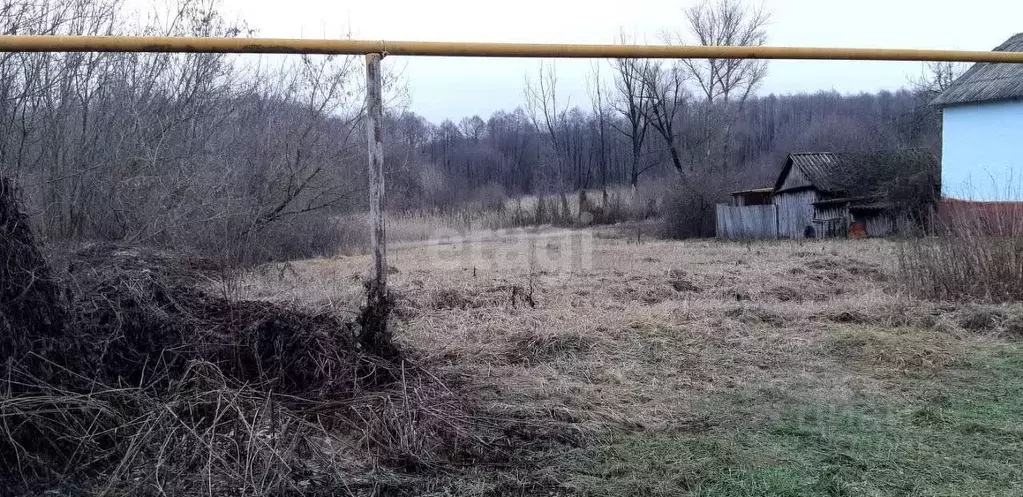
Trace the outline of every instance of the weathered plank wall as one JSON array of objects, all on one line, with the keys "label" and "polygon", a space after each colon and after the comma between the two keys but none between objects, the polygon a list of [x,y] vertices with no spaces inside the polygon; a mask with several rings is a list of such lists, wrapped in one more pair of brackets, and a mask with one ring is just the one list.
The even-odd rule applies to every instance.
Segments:
[{"label": "weathered plank wall", "polygon": [[886,213],[863,216],[866,233],[870,237],[884,237],[894,235],[900,233],[900,220]]},{"label": "weathered plank wall", "polygon": [[813,226],[814,210],[814,204],[817,200],[817,192],[813,190],[797,190],[775,194],[774,202],[778,209],[777,213],[778,236],[785,238],[803,238],[807,226]]},{"label": "weathered plank wall", "polygon": [[845,237],[848,235],[849,213],[847,204],[842,204],[838,205],[829,205],[815,206],[815,210],[813,218],[813,223],[816,231],[815,235],[819,238],[832,237]]},{"label": "weathered plank wall", "polygon": [[733,206],[719,203],[716,207],[716,233],[718,238],[729,239],[773,239],[778,237],[777,208],[773,205]]}]

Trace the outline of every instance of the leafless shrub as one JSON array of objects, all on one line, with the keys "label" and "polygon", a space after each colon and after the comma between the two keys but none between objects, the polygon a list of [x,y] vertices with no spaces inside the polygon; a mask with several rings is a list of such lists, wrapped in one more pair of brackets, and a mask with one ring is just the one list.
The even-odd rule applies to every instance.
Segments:
[{"label": "leafless shrub", "polygon": [[62,292],[54,280],[43,256],[38,248],[27,217],[22,211],[19,192],[14,183],[6,178],[0,177],[0,304],[0,363],[9,358],[16,357],[33,348],[46,346],[45,341],[62,339],[65,317]]},{"label": "leafless shrub", "polygon": [[249,214],[243,214],[227,218],[214,229],[194,233],[190,231],[177,233],[175,237],[188,238],[160,244],[187,248],[232,267],[247,267],[270,262],[276,262],[364,252],[369,246],[369,227],[359,216],[333,216],[326,213],[305,213],[291,217],[287,222],[274,222],[253,230]]},{"label": "leafless shrub", "polygon": [[673,181],[665,193],[665,203],[662,214],[662,235],[671,238],[696,238],[713,236],[715,228],[715,204],[725,198],[725,192],[707,182],[694,183],[696,179],[691,179],[688,183],[681,180]]},{"label": "leafless shrub", "polygon": [[1023,300],[1023,208],[1018,204],[979,203],[971,204],[943,203],[939,211],[935,236],[907,239],[900,242],[898,258],[900,280],[910,289],[925,298],[954,301],[969,301],[1003,302]]}]

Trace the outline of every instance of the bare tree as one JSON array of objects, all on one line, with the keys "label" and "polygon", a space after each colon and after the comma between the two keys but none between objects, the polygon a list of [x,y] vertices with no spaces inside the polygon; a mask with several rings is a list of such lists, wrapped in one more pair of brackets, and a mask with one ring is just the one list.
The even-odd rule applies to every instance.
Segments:
[{"label": "bare tree", "polygon": [[[754,59],[685,59],[682,63],[696,84],[706,103],[706,129],[709,134],[720,133],[719,140],[706,139],[706,159],[713,161],[713,144],[717,140],[720,151],[719,160],[722,168],[727,168],[730,160],[730,149],[735,121],[741,108],[758,87],[767,74],[767,61]],[[706,0],[685,11],[689,34],[696,43],[706,46],[761,46],[767,42],[767,26],[770,20],[770,15],[763,5],[751,6],[740,0]],[[684,35],[676,34],[668,40],[684,43],[688,40]]]},{"label": "bare tree", "polygon": [[474,142],[479,142],[486,130],[486,123],[477,115],[473,115],[475,116],[463,118],[459,123],[459,127],[466,138],[471,140]]},{"label": "bare tree", "polygon": [[[641,163],[643,148],[649,124],[646,107],[649,105],[648,90],[645,80],[654,63],[645,59],[613,59],[609,61],[614,75],[614,85],[617,93],[611,104],[617,113],[623,118],[624,122],[611,122],[612,127],[628,139],[631,147],[630,183],[633,188],[637,187],[640,175],[655,165],[651,164],[645,167]],[[623,32],[619,38],[620,43],[626,44],[631,41]]]},{"label": "bare tree", "polygon": [[922,72],[918,77],[910,79],[910,86],[916,92],[930,98],[934,98],[947,89],[969,68],[969,64],[950,62],[928,62],[923,64]]},{"label": "bare tree", "polygon": [[535,82],[527,77],[525,87],[526,107],[532,123],[537,132],[546,137],[550,148],[550,154],[553,158],[553,164],[548,169],[561,197],[563,210],[567,212],[566,179],[567,160],[565,146],[564,126],[569,109],[568,103],[559,102],[557,90],[557,75],[556,68],[553,62],[548,63],[542,61],[539,66],[538,76]]},{"label": "bare tree", "polygon": [[608,167],[606,131],[608,121],[607,110],[607,103],[604,95],[605,91],[602,80],[600,66],[595,63],[591,67],[590,77],[588,81],[588,91],[591,101],[591,107],[596,126],[599,146],[597,157],[599,165],[602,194],[602,205],[606,207],[608,200]]},{"label": "bare tree", "polygon": [[649,102],[645,109],[649,122],[663,140],[668,150],[672,165],[683,178],[693,171],[692,160],[687,166],[682,164],[682,154],[684,149],[689,148],[684,141],[685,137],[683,120],[691,95],[687,88],[687,73],[681,63],[665,68],[661,66],[654,66],[647,71],[644,83]]},{"label": "bare tree", "polygon": [[964,63],[942,62],[929,62],[923,64],[921,72],[917,77],[909,79],[909,86],[915,97],[916,102],[914,108],[902,116],[900,127],[916,136],[920,140],[924,142],[924,147],[940,154],[941,147],[940,132],[942,121],[940,108],[931,104],[933,100],[950,87],[971,65]]}]

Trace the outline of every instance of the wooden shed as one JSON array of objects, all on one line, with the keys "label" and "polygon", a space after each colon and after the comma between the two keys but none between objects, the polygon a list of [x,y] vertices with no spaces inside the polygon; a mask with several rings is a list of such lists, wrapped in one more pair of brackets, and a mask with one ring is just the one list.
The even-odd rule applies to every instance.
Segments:
[{"label": "wooden shed", "polygon": [[770,187],[739,191],[731,193],[732,199],[732,206],[736,206],[769,205],[772,203],[772,196],[774,189]]},{"label": "wooden shed", "polygon": [[[908,225],[909,219],[896,216],[894,207],[877,196],[851,196],[842,185],[850,183],[849,172],[863,170],[877,164],[902,167],[923,156],[911,149],[862,153],[810,152],[789,154],[773,188],[764,188],[733,192],[731,203],[717,205],[717,235],[722,238],[784,238],[864,236],[887,236],[898,233]],[[862,185],[870,188],[850,188],[863,191],[881,191],[880,185]],[[936,162],[934,157],[927,153],[926,160]]]},{"label": "wooden shed", "polygon": [[790,153],[776,183],[774,190],[773,202],[777,207],[779,236],[788,238],[811,237],[817,235],[814,225],[815,203],[836,197],[833,192],[837,189],[831,180],[833,171],[839,167],[841,162],[840,154],[826,152]]},{"label": "wooden shed", "polygon": [[918,156],[911,149],[862,153],[811,152],[790,154],[777,180],[772,201],[777,207],[779,237],[793,238],[806,237],[887,236],[900,232],[909,220],[895,216],[893,206],[876,196],[849,196],[839,180],[843,175],[843,171],[863,166],[865,162],[880,161],[897,162]]},{"label": "wooden shed", "polygon": [[813,228],[817,237],[875,236],[888,236],[898,233],[905,228],[908,219],[895,215],[892,206],[877,197],[871,196],[843,197],[820,201],[814,204]]}]

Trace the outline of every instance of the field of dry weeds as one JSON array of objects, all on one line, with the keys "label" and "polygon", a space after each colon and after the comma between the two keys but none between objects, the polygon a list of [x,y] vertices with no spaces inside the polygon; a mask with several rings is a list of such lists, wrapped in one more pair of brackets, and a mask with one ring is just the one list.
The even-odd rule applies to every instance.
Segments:
[{"label": "field of dry weeds", "polygon": [[[434,366],[461,378],[486,414],[532,420],[530,433],[515,440],[537,444],[531,460],[493,480],[467,478],[444,491],[460,494],[550,493],[585,495],[1011,495],[1023,482],[1023,353],[1023,313],[1018,306],[955,305],[917,299],[900,290],[895,263],[898,243],[874,240],[739,242],[650,240],[635,228],[518,232],[399,246],[390,252],[390,281],[398,295],[397,338]],[[241,298],[280,301],[343,312],[357,309],[369,257],[355,256],[267,265],[226,283],[230,292]]]}]

